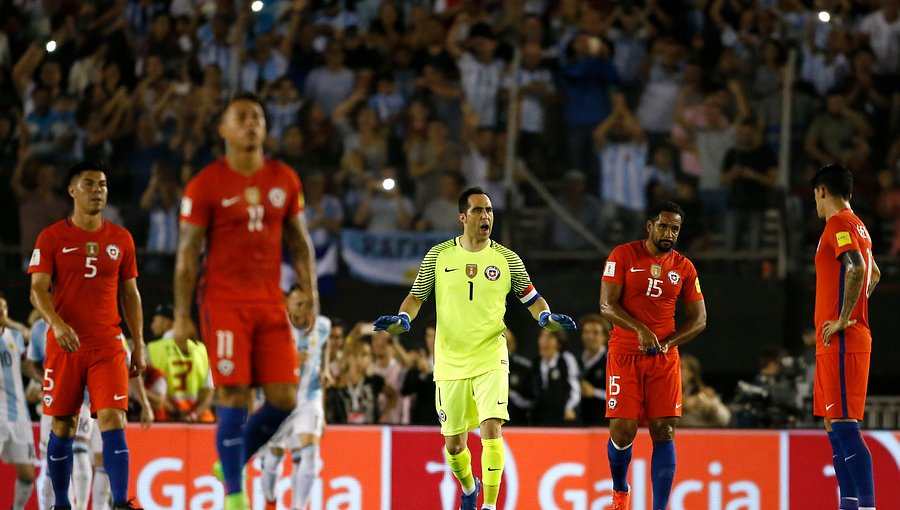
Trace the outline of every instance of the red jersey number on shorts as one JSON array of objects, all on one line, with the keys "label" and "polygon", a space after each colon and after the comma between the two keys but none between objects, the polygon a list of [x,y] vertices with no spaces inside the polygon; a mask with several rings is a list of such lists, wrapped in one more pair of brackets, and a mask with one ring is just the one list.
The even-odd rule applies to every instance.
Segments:
[{"label": "red jersey number on shorts", "polygon": [[263,304],[280,303],[282,299],[279,283],[280,267],[282,256],[282,233],[285,220],[302,212],[302,196],[298,175],[283,163],[267,159],[262,168],[247,177],[231,169],[223,158],[207,166],[190,181],[185,191],[181,209],[181,220],[207,228],[207,248],[204,274],[200,282],[201,299],[207,302],[226,303],[254,303]]},{"label": "red jersey number on shorts", "polygon": [[814,317],[817,341],[817,353],[838,352],[839,347],[839,334],[834,337],[830,347],[824,347],[822,336],[822,326],[825,321],[838,319],[843,298],[843,282],[844,274],[841,255],[849,251],[860,251],[865,265],[865,281],[858,300],[850,316],[856,323],[845,330],[845,352],[871,352],[871,335],[868,322],[868,303],[867,294],[873,263],[871,238],[863,222],[848,208],[831,217],[826,224],[818,246],[815,259],[816,277],[816,300]]},{"label": "red jersey number on shorts", "polygon": [[[624,285],[619,303],[629,314],[650,328],[660,341],[675,332],[675,305],[681,295],[686,303],[703,299],[696,270],[690,260],[675,250],[659,258],[652,256],[642,240],[616,246],[605,263],[602,281]],[[609,343],[611,353],[639,354],[637,333],[615,325],[612,331]]]},{"label": "red jersey number on shorts", "polygon": [[129,232],[123,228],[104,220],[100,229],[92,232],[79,228],[67,218],[44,229],[38,237],[28,269],[28,274],[43,273],[51,275],[52,281],[53,307],[62,319],[75,330],[79,337],[82,350],[109,347],[122,344],[118,337],[121,333],[118,300],[118,285],[120,281],[136,278],[138,274],[133,240]]}]

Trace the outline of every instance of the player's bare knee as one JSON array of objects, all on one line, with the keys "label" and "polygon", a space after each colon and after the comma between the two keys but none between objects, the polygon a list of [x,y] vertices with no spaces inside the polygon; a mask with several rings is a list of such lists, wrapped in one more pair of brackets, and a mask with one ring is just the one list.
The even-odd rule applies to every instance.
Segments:
[{"label": "player's bare knee", "polygon": [[78,416],[76,415],[71,416],[53,417],[51,427],[52,432],[58,437],[63,438],[72,438],[76,435],[78,422]]},{"label": "player's bare knee", "polygon": [[452,436],[445,436],[445,445],[448,453],[452,455],[456,455],[464,451],[467,446],[466,441],[468,433],[464,433]]},{"label": "player's bare knee", "polygon": [[267,402],[277,408],[285,410],[293,410],[296,406],[296,396],[297,386],[292,384],[272,384],[263,386]]},{"label": "player's bare knee", "polygon": [[227,407],[247,407],[250,397],[250,391],[248,386],[222,386],[217,389],[217,397],[220,405]]},{"label": "player's bare knee", "polygon": [[125,428],[127,421],[125,412],[120,409],[107,408],[109,409],[101,409],[97,414],[97,423],[101,432],[105,432],[111,430],[120,430]]},{"label": "player's bare knee", "polygon": [[666,441],[674,439],[675,428],[675,424],[667,420],[668,421],[651,422],[649,428],[650,434],[653,441]]},{"label": "player's bare knee", "polygon": [[632,444],[637,434],[638,426],[637,421],[633,420],[613,419],[610,424],[610,435],[613,442],[620,447],[625,447]]},{"label": "player's bare knee", "polygon": [[480,427],[481,437],[484,439],[496,439],[502,436],[502,421],[493,417],[482,422]]}]

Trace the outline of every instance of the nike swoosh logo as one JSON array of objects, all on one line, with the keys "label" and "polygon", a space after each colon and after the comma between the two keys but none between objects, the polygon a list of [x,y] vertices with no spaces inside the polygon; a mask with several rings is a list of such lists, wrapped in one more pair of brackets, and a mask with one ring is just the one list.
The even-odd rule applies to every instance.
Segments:
[{"label": "nike swoosh logo", "polygon": [[854,453],[854,454],[850,456],[845,458],[845,459],[843,460],[848,461],[855,457],[857,454]]},{"label": "nike swoosh logo", "polygon": [[497,404],[498,405],[502,405],[506,403],[505,401],[501,402],[502,401],[498,401]]},{"label": "nike swoosh logo", "polygon": [[631,272],[642,272],[647,270],[645,269],[639,269],[632,267],[628,270]]},{"label": "nike swoosh logo", "polygon": [[833,403],[825,406],[826,411],[828,410],[836,404]]},{"label": "nike swoosh logo", "polygon": [[126,449],[121,449],[123,450],[116,450],[115,449],[114,454],[119,455],[117,454],[127,453],[130,451]]},{"label": "nike swoosh logo", "polygon": [[57,458],[51,456],[48,458],[52,461],[56,462],[64,460],[68,458],[68,456],[65,456]]},{"label": "nike swoosh logo", "polygon": [[676,404],[675,407],[676,409],[681,408],[682,404],[678,403],[680,404]]},{"label": "nike swoosh logo", "polygon": [[223,446],[227,447],[231,447],[240,445],[242,442],[242,438],[233,438],[231,439],[226,439],[222,441]]},{"label": "nike swoosh logo", "polygon": [[240,197],[238,196],[222,199],[221,203],[222,207],[226,207],[226,208],[231,206],[234,205],[240,201]]},{"label": "nike swoosh logo", "polygon": [[488,471],[498,471],[502,469],[500,468],[495,468],[487,467]]},{"label": "nike swoosh logo", "polygon": [[113,399],[117,401],[127,398],[127,395],[116,395],[118,394],[114,395]]},{"label": "nike swoosh logo", "polygon": [[458,268],[452,268],[454,269],[448,268],[444,268],[445,273],[446,272],[450,272],[458,270]]},{"label": "nike swoosh logo", "polygon": [[78,247],[67,248],[65,247],[61,249],[64,254],[66,253],[70,253],[74,251],[78,250]]}]

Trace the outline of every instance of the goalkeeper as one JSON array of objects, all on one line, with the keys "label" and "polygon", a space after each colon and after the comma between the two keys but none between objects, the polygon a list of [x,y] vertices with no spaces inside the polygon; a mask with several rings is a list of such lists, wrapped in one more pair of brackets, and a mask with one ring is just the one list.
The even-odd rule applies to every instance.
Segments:
[{"label": "goalkeeper", "polygon": [[472,473],[471,454],[467,447],[468,432],[480,426],[482,446],[482,471],[484,495],[483,510],[496,510],[505,457],[501,433],[501,425],[510,419],[507,410],[509,364],[505,337],[506,295],[512,290],[542,327],[550,330],[575,329],[575,322],[566,315],[552,313],[533,286],[523,263],[516,253],[490,239],[493,222],[493,210],[489,196],[479,188],[469,188],[459,197],[459,219],[464,225],[463,235],[439,244],[430,249],[421,264],[412,289],[401,305],[398,314],[379,317],[375,322],[375,329],[397,334],[408,331],[422,304],[434,290],[437,316],[434,376],[436,383],[435,405],[446,447],[446,455],[451,469],[462,486],[461,510],[477,510],[476,502],[483,485]]}]

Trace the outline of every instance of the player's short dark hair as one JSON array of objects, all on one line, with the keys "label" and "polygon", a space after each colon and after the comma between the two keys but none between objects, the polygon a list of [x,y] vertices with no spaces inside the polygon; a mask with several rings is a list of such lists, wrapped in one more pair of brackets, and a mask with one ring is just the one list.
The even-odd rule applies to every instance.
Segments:
[{"label": "player's short dark hair", "polygon": [[105,174],[109,173],[106,167],[101,161],[82,160],[69,168],[67,182],[70,184],[85,171],[97,171]]},{"label": "player's short dark hair", "polygon": [[160,303],[155,307],[154,312],[154,316],[158,315],[166,318],[172,320],[174,317],[174,313],[172,304],[166,303]]},{"label": "player's short dark hair", "polygon": [[262,109],[264,118],[268,119],[265,105],[262,99],[255,93],[247,91],[241,91],[232,95],[222,111],[222,116],[229,109],[232,104],[239,101],[249,101],[257,104]]},{"label": "player's short dark hair", "polygon": [[470,187],[462,192],[459,198],[458,203],[459,212],[464,213],[468,210],[469,206],[468,201],[469,197],[473,195],[483,194],[491,198],[482,188],[478,187]]},{"label": "player's short dark hair", "polygon": [[548,330],[544,330],[554,338],[555,338],[557,342],[558,350],[561,352],[566,350],[567,334],[565,330],[561,329],[556,331]]},{"label": "player's short dark hair", "polygon": [[685,218],[685,214],[682,208],[674,202],[670,201],[666,201],[664,202],[656,203],[648,210],[648,219],[654,222],[658,220],[661,213],[666,212],[677,214],[682,218],[682,222]]},{"label": "player's short dark hair", "polygon": [[839,196],[845,199],[849,199],[852,193],[854,179],[852,174],[845,166],[838,164],[831,164],[821,167],[810,181],[810,184],[814,189],[820,186],[824,186],[828,193],[834,196]]}]

